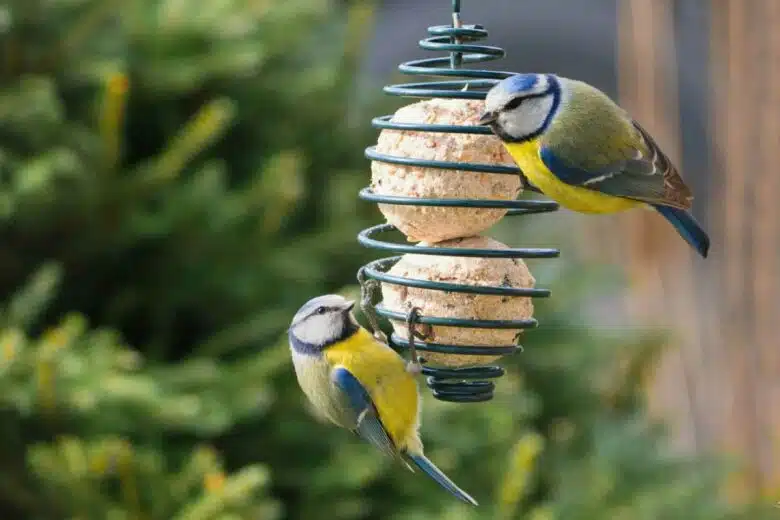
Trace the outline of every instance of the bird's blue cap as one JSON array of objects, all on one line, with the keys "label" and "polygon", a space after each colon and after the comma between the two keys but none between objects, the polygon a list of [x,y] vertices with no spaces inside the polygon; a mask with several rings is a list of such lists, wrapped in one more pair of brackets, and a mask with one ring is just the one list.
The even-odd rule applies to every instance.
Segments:
[{"label": "bird's blue cap", "polygon": [[524,73],[511,76],[501,81],[497,85],[498,89],[508,92],[514,93],[534,90],[538,83],[541,76],[538,74],[528,73]]},{"label": "bird's blue cap", "polygon": [[319,307],[323,307],[329,310],[339,310],[346,311],[351,310],[355,302],[337,294],[329,294],[313,298],[306,302],[296,313],[292,321],[291,327],[310,314]]},{"label": "bird's blue cap", "polygon": [[495,113],[501,109],[505,104],[513,98],[519,95],[530,96],[542,95],[548,92],[551,85],[551,81],[547,75],[531,73],[524,73],[511,76],[495,84],[487,94],[485,101],[486,114],[480,124],[485,124],[495,120]]}]

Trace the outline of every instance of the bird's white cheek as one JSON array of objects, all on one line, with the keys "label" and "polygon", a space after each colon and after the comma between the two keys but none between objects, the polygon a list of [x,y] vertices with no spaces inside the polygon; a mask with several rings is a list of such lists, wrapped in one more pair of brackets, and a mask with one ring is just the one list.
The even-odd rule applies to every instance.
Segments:
[{"label": "bird's white cheek", "polygon": [[502,116],[501,125],[505,132],[514,137],[522,137],[534,133],[541,125],[533,113],[526,111],[517,111],[508,113]]},{"label": "bird's white cheek", "polygon": [[539,132],[542,128],[553,106],[553,101],[552,96],[547,96],[543,98],[528,100],[514,110],[505,113],[500,116],[499,121],[500,125],[509,135],[517,137],[527,136]]},{"label": "bird's white cheek", "polygon": [[320,345],[327,342],[331,339],[335,337],[337,332],[336,328],[337,322],[330,317],[325,315],[317,315],[312,317],[294,331],[297,338],[303,342],[315,345]]}]

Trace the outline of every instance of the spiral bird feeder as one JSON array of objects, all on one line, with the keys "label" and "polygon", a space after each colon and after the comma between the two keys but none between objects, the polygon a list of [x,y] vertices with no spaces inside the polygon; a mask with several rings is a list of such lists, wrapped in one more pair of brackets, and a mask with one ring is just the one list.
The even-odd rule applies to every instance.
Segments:
[{"label": "spiral bird feeder", "polygon": [[[427,341],[420,328],[439,326],[484,329],[530,329],[539,325],[534,318],[518,319],[476,319],[422,315],[416,307],[404,313],[375,302],[380,283],[452,293],[539,298],[550,296],[548,289],[452,283],[393,275],[387,272],[403,257],[393,256],[375,260],[360,268],[358,276],[363,295],[362,308],[377,332],[376,316],[407,323],[409,332],[405,337],[394,332],[388,339],[390,346],[400,350],[408,349],[414,361],[418,351],[465,356],[502,356],[514,353],[521,348],[517,343],[497,346],[457,345]],[[501,59],[506,54],[502,48],[474,43],[487,38],[488,32],[480,25],[462,25],[460,17],[461,0],[452,0],[452,24],[428,27],[429,37],[418,43],[423,50],[446,52],[447,56],[408,61],[399,65],[399,72],[408,75],[459,79],[448,79],[390,85],[382,89],[389,95],[413,98],[439,98],[484,100],[487,92],[495,83],[514,74],[509,72],[463,68],[468,65]],[[423,360],[422,372],[433,395],[440,400],[454,402],[480,402],[492,399],[495,385],[491,380],[502,376],[505,372],[503,368],[494,365],[458,367],[427,366]],[[469,257],[522,259],[559,257],[559,250],[551,248],[511,248],[501,249],[446,247],[392,242],[378,238],[398,228],[386,222],[359,232],[358,241],[364,246],[397,254],[432,255],[452,257]],[[460,198],[403,197],[376,193],[370,186],[360,190],[359,198],[384,205],[503,209],[508,217],[557,211],[558,205],[550,200],[495,200]],[[365,150],[367,159],[384,163],[448,170],[455,176],[460,172],[478,172],[499,175],[522,176],[522,172],[515,166],[421,159],[379,152],[375,145]],[[397,122],[389,115],[374,118],[371,123],[376,129],[461,134],[491,134],[490,129],[483,126]],[[526,184],[525,188],[536,191]]]}]

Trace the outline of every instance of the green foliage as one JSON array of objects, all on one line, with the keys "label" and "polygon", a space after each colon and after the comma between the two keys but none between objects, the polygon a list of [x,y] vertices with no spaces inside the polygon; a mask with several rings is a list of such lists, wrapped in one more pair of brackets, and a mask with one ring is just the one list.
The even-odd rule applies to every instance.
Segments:
[{"label": "green foliage", "polygon": [[[231,518],[249,516],[275,517],[278,508],[274,500],[267,497],[268,469],[259,463],[249,464],[227,476],[215,451],[193,439],[191,445],[166,441],[171,435],[188,434],[193,438],[213,436],[242,418],[257,414],[268,407],[272,391],[256,379],[257,370],[250,374],[238,369],[226,374],[226,367],[208,358],[194,359],[168,367],[144,367],[140,354],[124,345],[114,331],[88,330],[82,315],[69,315],[38,338],[29,337],[23,330],[57,288],[59,270],[45,265],[2,311],[3,328],[0,337],[0,408],[16,415],[14,422],[4,421],[4,470],[0,485],[0,500],[39,518],[61,518],[69,514],[89,518],[137,518],[144,510],[156,518]],[[40,499],[24,488],[28,476],[37,480]],[[57,439],[47,442],[29,442],[28,434],[42,433],[41,440],[55,434]],[[36,424],[34,429],[23,428],[27,422]],[[28,457],[11,459],[26,452]],[[170,468],[174,461],[181,469]]]},{"label": "green foliage", "polygon": [[0,180],[0,213],[6,250],[0,254],[0,290],[10,291],[44,258],[58,261],[67,274],[50,316],[78,309],[103,324],[115,326],[157,358],[176,356],[226,324],[244,323],[247,336],[221,349],[247,345],[277,331],[282,312],[262,323],[265,308],[278,306],[289,312],[301,301],[296,295],[316,293],[324,281],[352,278],[361,258],[355,255],[353,235],[376,211],[344,193],[355,193],[363,183],[361,145],[370,138],[366,128],[352,129],[343,122],[349,94],[342,88],[355,60],[342,50],[353,29],[335,16],[329,1],[293,0],[280,3],[240,0],[199,5],[175,1],[108,2],[93,0],[48,2],[33,0],[14,3],[7,17],[12,22],[3,39],[4,61],[0,99]]},{"label": "green foliage", "polygon": [[[495,401],[480,405],[452,405],[425,396],[423,435],[429,456],[483,504],[477,511],[457,503],[420,474],[411,475],[347,433],[317,422],[308,412],[291,370],[284,329],[297,307],[313,295],[335,291],[353,292],[356,268],[376,254],[356,246],[355,232],[380,219],[375,208],[356,199],[368,176],[362,148],[375,137],[366,122],[354,128],[347,123],[348,102],[363,33],[371,26],[371,2],[232,0],[201,2],[190,0],[10,0],[0,7],[0,327],[0,516],[53,519],[394,519],[527,518],[531,520],[624,518],[759,519],[759,510],[739,515],[719,499],[718,470],[671,457],[660,432],[644,419],[639,377],[659,351],[663,338],[642,333],[606,334],[580,316],[589,294],[603,282],[592,267],[570,260],[531,265],[540,285],[551,286],[555,297],[536,306],[542,328],[527,333],[524,352],[505,362],[509,374],[500,380]],[[518,235],[515,223],[501,228],[511,243]]]},{"label": "green foliage", "polygon": [[[267,470],[259,465],[250,465],[230,475],[225,475],[212,449],[201,447],[188,454],[188,460],[179,471],[170,471],[159,449],[143,448],[136,450],[123,439],[108,437],[87,444],[76,438],[66,437],[51,445],[34,446],[29,453],[30,471],[44,482],[43,494],[48,503],[59,503],[63,495],[69,495],[68,511],[90,518],[125,519],[136,518],[149,514],[156,518],[186,519],[273,518],[278,516],[278,508],[272,500],[257,497],[265,491],[269,478]],[[102,489],[116,483],[122,490],[118,498]]]}]

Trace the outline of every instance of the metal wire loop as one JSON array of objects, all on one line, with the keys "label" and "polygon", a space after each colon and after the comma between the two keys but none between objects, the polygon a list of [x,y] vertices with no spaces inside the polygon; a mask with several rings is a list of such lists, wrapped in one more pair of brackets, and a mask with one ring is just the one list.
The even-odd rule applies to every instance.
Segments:
[{"label": "metal wire loop", "polygon": [[[388,95],[417,98],[484,99],[487,91],[498,81],[514,74],[510,72],[462,67],[501,59],[505,54],[503,48],[475,43],[488,37],[488,33],[481,25],[463,25],[460,18],[460,0],[452,0],[452,24],[428,27],[429,37],[419,42],[420,48],[429,51],[447,52],[448,56],[412,60],[399,65],[398,70],[405,75],[444,78],[431,81],[387,85],[383,90]],[[425,362],[425,358],[418,358],[418,351],[463,356],[502,356],[512,354],[522,349],[519,344],[492,346],[443,344],[438,342],[428,334],[420,332],[420,325],[429,328],[439,326],[471,328],[524,330],[537,327],[538,323],[534,318],[511,320],[483,320],[422,315],[417,308],[405,313],[386,308],[382,303],[374,304],[369,297],[363,297],[363,307],[376,331],[376,317],[380,316],[397,323],[407,323],[407,338],[393,332],[389,339],[390,346],[400,349],[410,349],[412,364],[417,360]],[[480,402],[492,399],[496,383],[488,380],[501,377],[506,372],[499,366],[471,366],[459,368],[425,366],[421,368],[433,395],[440,400],[456,402]],[[357,275],[366,295],[365,285],[387,284],[441,291],[471,294],[540,298],[549,296],[551,291],[541,288],[521,288],[459,284],[415,279],[392,275],[387,272],[402,256],[393,256],[372,261],[361,268]],[[363,246],[394,253],[448,256],[496,258],[554,258],[559,256],[559,250],[551,248],[476,249],[452,247],[423,247],[377,239],[378,235],[397,230],[390,224],[380,224],[359,232],[358,240]],[[547,213],[559,209],[555,202],[543,200],[491,200],[418,198],[381,195],[366,186],[358,195],[363,200],[386,205],[506,209],[509,216]],[[452,170],[453,176],[465,171],[505,175],[520,175],[527,190],[538,191],[526,182],[519,168],[501,165],[427,160],[380,153],[372,146],[365,149],[365,157],[373,161],[426,168]],[[393,122],[391,114],[373,118],[372,125],[379,129],[467,134],[490,134],[490,129],[480,126]]]}]

